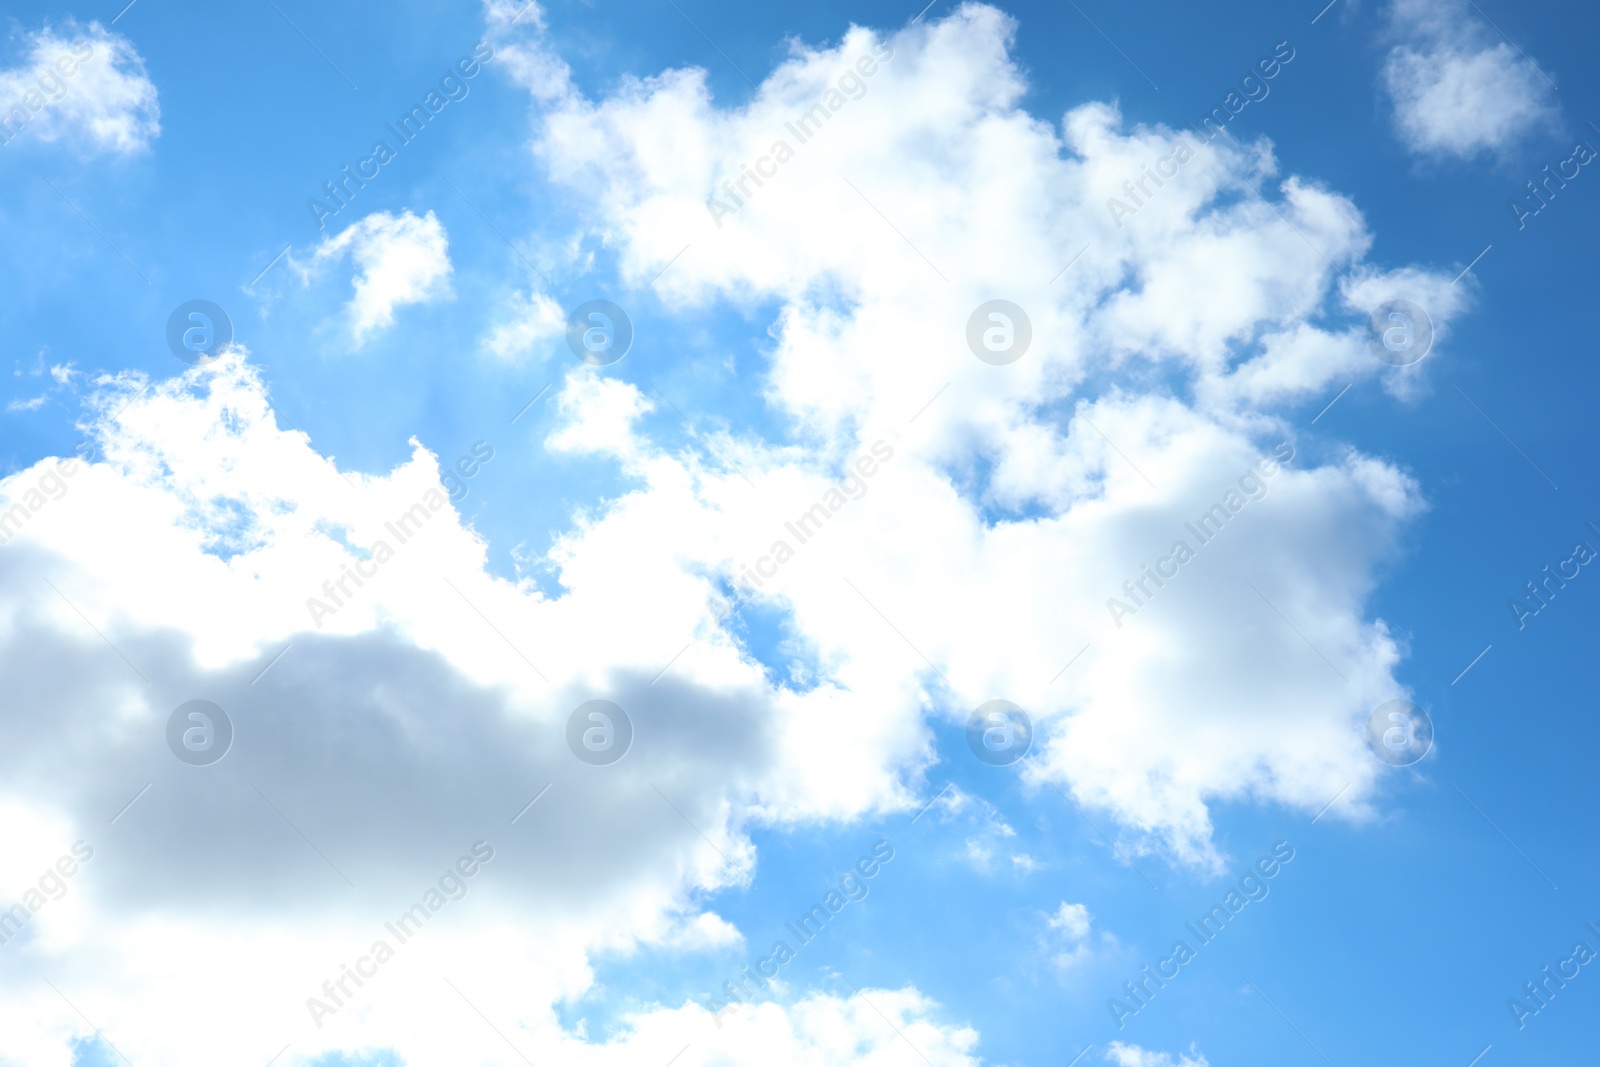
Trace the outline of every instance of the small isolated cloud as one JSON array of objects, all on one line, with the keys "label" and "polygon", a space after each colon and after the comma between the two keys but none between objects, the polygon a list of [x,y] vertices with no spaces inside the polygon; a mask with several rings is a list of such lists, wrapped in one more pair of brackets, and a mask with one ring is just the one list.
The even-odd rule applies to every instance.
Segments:
[{"label": "small isolated cloud", "polygon": [[1060,972],[1072,970],[1091,958],[1097,941],[1103,948],[1111,948],[1117,945],[1116,937],[1102,928],[1096,936],[1092,915],[1085,904],[1062,901],[1053,914],[1047,916],[1042,942],[1054,967]]},{"label": "small isolated cloud", "polygon": [[1531,58],[1506,41],[1494,41],[1492,31],[1474,11],[1457,0],[1397,0],[1392,11],[1392,28],[1401,42],[1390,50],[1383,72],[1384,83],[1393,105],[1398,133],[1409,150],[1418,155],[1467,159],[1482,153],[1502,150],[1537,128],[1550,125],[1556,115],[1553,86]]},{"label": "small isolated cloud", "polygon": [[[55,384],[54,388],[34,397],[13,399],[7,403],[6,409],[8,413],[39,411],[48,403],[51,393],[72,389],[74,378],[80,378],[84,375],[74,367],[73,363],[69,362],[65,364],[53,364],[48,367],[48,375]],[[42,362],[43,352],[39,357],[40,362],[27,376],[36,378],[42,377],[45,372]],[[23,373],[20,369],[14,372],[14,377],[22,377]]]},{"label": "small isolated cloud", "polygon": [[744,937],[738,929],[726,920],[714,913],[702,912],[672,928],[662,938],[660,943],[669,948],[686,951],[703,951],[740,946],[744,943]]},{"label": "small isolated cloud", "polygon": [[347,308],[352,338],[359,348],[371,334],[393,325],[395,309],[405,305],[427,303],[451,296],[450,279],[452,272],[446,231],[432,211],[420,217],[406,211],[398,215],[385,212],[371,214],[336,235],[327,237],[315,248],[309,266],[295,265],[305,282],[349,253],[355,265],[354,294]]},{"label": "small isolated cloud", "polygon": [[504,319],[494,325],[483,341],[483,347],[497,358],[519,362],[532,356],[537,345],[562,335],[565,327],[565,314],[559,304],[545,294],[531,290],[525,295],[517,292],[506,305]]},{"label": "small isolated cloud", "polygon": [[1039,863],[1033,856],[1015,849],[1016,831],[1004,818],[998,808],[983,798],[950,785],[926,806],[929,813],[937,812],[937,817],[948,823],[958,819],[965,823],[968,833],[964,840],[961,857],[974,871],[984,874],[993,873],[997,860],[1009,861],[1013,872],[1026,875],[1039,868]]},{"label": "small isolated cloud", "polygon": [[1054,915],[1050,917],[1047,923],[1048,927],[1070,942],[1082,942],[1088,935],[1092,918],[1085,905],[1062,902]]},{"label": "small isolated cloud", "polygon": [[22,35],[22,63],[0,71],[0,144],[8,145],[24,135],[46,142],[69,141],[86,152],[129,154],[144,150],[160,132],[157,90],[146,74],[144,61],[131,42],[93,22],[86,28],[70,23],[58,30],[47,28]]},{"label": "small isolated cloud", "polygon": [[544,445],[552,451],[576,454],[610,455],[625,460],[635,458],[640,452],[632,426],[639,416],[656,406],[630,383],[615,379],[591,377],[575,371],[555,401],[562,425],[548,436]]},{"label": "small isolated cloud", "polygon": [[1108,1049],[1106,1060],[1122,1067],[1208,1067],[1208,1061],[1191,1044],[1188,1055],[1181,1055],[1175,1060],[1171,1054],[1147,1050],[1136,1045],[1112,1042]]}]

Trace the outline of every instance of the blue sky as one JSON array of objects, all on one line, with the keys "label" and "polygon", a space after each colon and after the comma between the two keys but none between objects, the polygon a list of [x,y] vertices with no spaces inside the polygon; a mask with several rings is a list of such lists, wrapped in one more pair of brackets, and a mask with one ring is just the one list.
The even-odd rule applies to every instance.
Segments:
[{"label": "blue sky", "polygon": [[[1103,4],[969,6],[451,3],[325,8],[272,0],[222,10],[141,0],[121,10],[11,4],[0,59],[4,380],[0,417],[0,720],[0,909],[0,1064],[572,1062],[1001,1065],[1564,1063],[1586,1048],[1599,997],[1600,910],[1589,829],[1600,515],[1587,412],[1597,383],[1586,351],[1600,128],[1593,17],[1570,6],[1406,0],[1136,10]],[[983,762],[969,745],[969,718],[997,698],[1024,710],[1033,742],[1014,762]],[[575,308],[600,299],[620,307],[634,334],[625,355],[584,362],[568,337]],[[1413,764],[1368,741],[1368,717],[1394,699],[1427,714],[1434,740]],[[819,903],[829,922],[742,1005],[725,990]],[[223,310],[234,342],[198,353],[169,345],[169,319],[197,299]],[[1000,362],[974,344],[996,299],[1028,317],[1032,341]],[[633,737],[619,758],[582,742],[592,699],[623,709]],[[334,214],[324,186],[384,140],[394,153]],[[1246,877],[1261,890],[1205,945],[1189,929]],[[1195,952],[1144,1004],[1124,990],[1182,942]],[[824,898],[878,844],[893,851],[836,913]],[[336,985],[378,940],[394,942],[368,986]],[[431,918],[413,944],[385,927],[420,899]],[[214,723],[174,710],[202,698],[229,722],[212,759]],[[417,105],[432,116],[408,144],[388,128]],[[811,138],[790,130],[819,101],[827,113]],[[1214,537],[1191,530],[1220,501]]]}]

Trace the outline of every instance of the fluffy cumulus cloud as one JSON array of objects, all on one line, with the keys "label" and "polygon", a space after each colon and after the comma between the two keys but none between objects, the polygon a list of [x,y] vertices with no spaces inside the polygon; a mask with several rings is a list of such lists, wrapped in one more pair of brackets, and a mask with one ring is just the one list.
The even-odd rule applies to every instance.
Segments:
[{"label": "fluffy cumulus cloud", "polygon": [[1181,1054],[1176,1058],[1171,1054],[1144,1049],[1136,1045],[1112,1042],[1107,1051],[1106,1060],[1120,1067],[1209,1067],[1207,1059],[1192,1048],[1187,1055]]},{"label": "fluffy cumulus cloud", "polygon": [[1464,158],[1501,151],[1537,129],[1551,125],[1557,114],[1554,85],[1533,59],[1499,36],[1470,5],[1459,0],[1395,0],[1391,13],[1393,34],[1400,40],[1389,52],[1383,71],[1384,84],[1392,102],[1396,127],[1407,148],[1421,156]]},{"label": "fluffy cumulus cloud", "polygon": [[1085,905],[1062,902],[1055,913],[1047,921],[1048,928],[1059,933],[1069,943],[1081,942],[1087,937],[1091,921],[1091,917]]},{"label": "fluffy cumulus cloud", "polygon": [[[1424,306],[1442,340],[1467,299],[1450,272],[1369,261],[1372,239],[1355,204],[1307,177],[1281,174],[1269,148],[1124,123],[1112,105],[1085,103],[1051,126],[1017,107],[1026,85],[1008,53],[1013,23],[994,8],[968,4],[945,19],[886,37],[857,27],[828,49],[798,45],[746,104],[719,106],[699,70],[670,71],[597,102],[579,95],[537,40],[502,50],[547,108],[538,148],[556,178],[598,193],[593,225],[619,249],[624,271],[642,283],[685,250],[655,287],[686,303],[779,304],[765,378],[768,403],[836,479],[879,440],[895,457],[863,482],[864,503],[833,508],[826,535],[792,545],[782,529],[707,566],[735,581],[753,564],[752,594],[780,606],[844,688],[888,684],[961,720],[974,705],[1001,694],[1033,712],[1042,738],[1024,773],[1114,813],[1135,844],[1209,864],[1211,802],[1269,798],[1315,810],[1350,781],[1348,812],[1361,810],[1378,779],[1352,725],[1401,687],[1392,674],[1404,644],[1364,603],[1402,524],[1422,506],[1419,488],[1403,471],[1340,444],[1301,444],[1294,408],[1378,374],[1398,394],[1420,387],[1427,362],[1397,374],[1371,352],[1367,315],[1390,299]],[[1032,325],[1023,358],[1002,367],[975,359],[965,339],[974,308],[997,297],[1020,305]],[[1129,220],[1106,205],[1183,137],[1193,153]],[[724,442],[745,471],[763,466],[762,445]],[[818,498],[797,490],[786,505],[793,519]]]},{"label": "fluffy cumulus cloud", "polygon": [[[1095,939],[1091,937],[1093,918],[1086,905],[1061,902],[1054,913],[1046,917],[1043,946],[1049,954],[1051,964],[1060,972],[1069,972],[1081,966],[1094,957]],[[1113,948],[1117,944],[1115,937],[1102,929],[1097,940],[1103,948]]]},{"label": "fluffy cumulus cloud", "polygon": [[[598,194],[585,228],[617,249],[626,278],[642,284],[689,244],[657,287],[678,302],[776,309],[761,380],[778,432],[697,431],[683,447],[650,438],[651,398],[607,369],[571,364],[538,463],[577,453],[619,467],[626,490],[582,504],[529,574],[491,576],[484,541],[452,508],[427,446],[385,475],[346,472],[272,417],[265,386],[242,349],[170,381],[101,380],[87,427],[99,447],[94,463],[44,461],[1,482],[0,639],[3,892],[16,901],[69,858],[29,908],[0,984],[0,1063],[65,1064],[89,1017],[132,1062],[209,1065],[221,1050],[302,1065],[327,1052],[394,1050],[409,1063],[665,1062],[687,1045],[679,1064],[890,1062],[908,1041],[937,1067],[976,1063],[979,1036],[912,988],[795,996],[712,1018],[702,1005],[644,1005],[603,1043],[561,1025],[560,1006],[594,986],[593,954],[657,946],[688,953],[737,939],[705,894],[748,883],[758,861],[751,829],[913,811],[927,803],[936,723],[1002,696],[1028,709],[1038,730],[1023,779],[1109,816],[1127,847],[1215,866],[1210,813],[1219,801],[1278,803],[1350,817],[1371,808],[1381,780],[1357,729],[1375,704],[1398,695],[1403,642],[1367,604],[1421,491],[1405,472],[1348,446],[1302,437],[1303,412],[1345,383],[1391,369],[1366,353],[1366,315],[1391,298],[1427,305],[1443,338],[1463,298],[1431,269],[1369,262],[1370,235],[1355,204],[1306,176],[1283,176],[1266,145],[1205,144],[1131,219],[1113,219],[1105,202],[1180,136],[1090,102],[1051,123],[1024,112],[1008,17],[981,5],[886,36],[855,27],[831,48],[796,46],[745,105],[719,106],[699,70],[669,71],[594,101],[577,94],[533,19],[507,31],[506,64],[543,102],[534,144],[553,178]],[[447,281],[444,232],[433,217],[376,215],[328,240],[315,263],[351,252],[359,269],[351,324],[358,336]],[[180,763],[165,740],[172,709],[200,697],[228,710],[234,750],[209,768]],[[593,767],[568,750],[568,716],[589,699],[613,700],[632,717],[634,746],[619,763]],[[994,298],[1017,304],[1031,321],[1031,345],[1006,366],[976,359],[965,340],[972,310]],[[777,612],[807,669],[797,677],[763,663],[738,620],[748,604]],[[1070,904],[1046,931],[1068,953],[1090,932]],[[490,7],[491,29],[505,29],[516,9]],[[404,942],[389,926],[422,908]]]},{"label": "fluffy cumulus cloud", "polygon": [[561,426],[546,438],[545,446],[552,451],[579,454],[609,455],[625,461],[637,459],[640,445],[633,431],[635,419],[656,406],[633,385],[613,379],[575,376],[569,379],[555,401]]},{"label": "fluffy cumulus cloud", "polygon": [[0,71],[0,143],[7,144],[25,135],[45,142],[68,141],[87,153],[132,153],[145,149],[160,132],[157,90],[147,76],[143,59],[128,40],[93,21],[86,27],[71,23],[55,28],[48,27],[20,36],[21,63]]},{"label": "fluffy cumulus cloud", "polygon": [[[560,1059],[625,1052],[589,1049],[554,1020],[553,1005],[589,987],[591,951],[654,944],[691,952],[738,940],[727,922],[690,904],[691,893],[747,882],[756,858],[742,828],[765,811],[838,813],[907,800],[889,770],[909,755],[895,731],[858,761],[865,784],[841,790],[785,753],[839,726],[809,716],[845,698],[777,691],[705,608],[709,585],[660,555],[586,528],[558,549],[562,596],[486,575],[483,543],[449,506],[434,456],[418,445],[411,461],[381,478],[343,472],[272,418],[261,383],[239,350],[169,383],[103,382],[95,433],[102,460],[43,462],[7,480],[0,564],[0,656],[6,676],[5,854],[0,893],[27,906],[6,928],[5,1063],[64,1063],[65,1040],[86,1033],[50,980],[136,1062],[205,1063],[219,1047],[272,1051],[291,1041],[296,1055],[393,1047],[414,1062],[508,1063],[503,1044],[428,1021],[442,997],[467,1020],[479,1009],[537,1053]],[[629,709],[637,739],[624,762],[599,768],[576,761],[565,739],[569,712],[598,696]],[[684,1063],[720,1063],[740,1033],[759,1041],[800,1024],[757,1012],[730,1029],[689,1008],[635,1021],[640,1033],[668,1034],[705,1046]],[[236,736],[225,760],[201,769],[174,760],[164,733],[173,708],[199,697],[225,708]],[[861,992],[961,1062],[969,1040],[914,994]],[[568,385],[562,403],[578,433],[599,425],[598,445],[616,433],[613,383]],[[808,1002],[845,1048],[877,1042],[855,997]],[[662,481],[698,477],[690,464],[656,454],[636,460]],[[824,1033],[806,1031],[790,1062],[817,1062]],[[425,928],[387,927],[422,903]],[[692,639],[700,646],[659,677],[674,648]],[[78,855],[72,877],[50,875],[58,859]]]},{"label": "fluffy cumulus cloud", "polygon": [[307,263],[294,262],[304,282],[323,275],[331,265],[349,257],[354,265],[353,293],[346,309],[352,341],[358,348],[374,333],[392,327],[397,308],[449,298],[452,269],[446,231],[432,210],[420,217],[406,210],[397,215],[383,211],[366,216],[337,234],[326,236],[313,250]]},{"label": "fluffy cumulus cloud", "polygon": [[942,1025],[937,1021],[937,1006],[912,988],[897,990],[862,990],[847,998],[811,994],[786,1008],[768,1004],[727,1012],[718,1021],[723,1029],[712,1047],[680,1049],[665,1035],[657,1042],[645,1043],[647,1033],[684,1033],[686,1023],[707,1026],[705,1011],[693,1007],[650,1015],[629,1039],[587,1049],[575,1062],[607,1067],[628,1067],[662,1051],[668,1057],[681,1050],[683,1062],[699,1067],[732,1067],[737,1064],[772,1063],[786,1067],[831,1067],[836,1064],[885,1065],[921,1060],[936,1067],[977,1067],[982,1062],[976,1051],[980,1036],[969,1027]]},{"label": "fluffy cumulus cloud", "polygon": [[564,334],[566,314],[553,298],[535,289],[525,294],[517,294],[507,301],[503,318],[492,326],[482,343],[485,350],[497,358],[509,361],[519,361],[531,358],[550,342]]}]

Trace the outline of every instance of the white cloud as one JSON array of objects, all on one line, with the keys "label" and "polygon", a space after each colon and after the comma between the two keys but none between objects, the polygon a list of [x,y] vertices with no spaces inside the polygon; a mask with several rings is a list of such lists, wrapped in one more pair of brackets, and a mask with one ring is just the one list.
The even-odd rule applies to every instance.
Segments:
[{"label": "white cloud", "polygon": [[1062,902],[1054,915],[1049,918],[1047,924],[1048,928],[1059,933],[1070,943],[1082,942],[1087,936],[1090,928],[1091,917],[1085,905]]},{"label": "white cloud", "polygon": [[130,154],[145,149],[160,132],[157,90],[147,76],[143,59],[128,40],[92,21],[86,28],[70,22],[59,29],[46,28],[21,36],[25,57],[21,65],[0,71],[0,141],[7,143],[23,135],[48,142],[65,140],[87,152]]},{"label": "white cloud", "polygon": [[373,333],[392,326],[396,308],[442,300],[451,296],[450,279],[452,273],[446,230],[431,210],[420,217],[406,211],[396,215],[386,212],[370,214],[337,234],[326,236],[314,250],[308,265],[294,264],[305,282],[348,254],[354,261],[353,296],[346,308],[353,342],[359,348]]},{"label": "white cloud", "polygon": [[[1337,818],[1370,809],[1380,778],[1357,730],[1378,701],[1405,693],[1394,675],[1404,644],[1367,605],[1421,489],[1394,465],[1334,443],[1294,442],[1289,405],[1317,398],[1329,374],[1375,377],[1385,366],[1353,360],[1354,333],[1377,296],[1428,301],[1442,330],[1460,309],[1432,271],[1368,263],[1372,238],[1351,201],[1295,175],[1280,181],[1268,148],[1215,143],[1119,230],[1103,201],[1178,135],[1087,103],[1053,127],[1018,109],[1026,85],[1008,53],[1012,23],[992,8],[972,5],[901,32],[865,86],[719,229],[704,202],[883,42],[855,28],[833,49],[796,48],[745,107],[714,107],[700,71],[669,72],[594,103],[578,97],[536,35],[502,51],[550,107],[536,146],[554,174],[598,196],[592,225],[641,283],[693,238],[696,244],[658,284],[670,300],[778,307],[763,389],[787,439],[716,433],[673,451],[642,432],[640,390],[586,366],[568,374],[547,449],[618,459],[628,490],[581,504],[545,558],[555,589],[487,573],[485,543],[447,503],[428,447],[384,476],[346,473],[272,418],[263,386],[241,350],[148,389],[137,375],[102,383],[94,429],[103,457],[30,504],[48,465],[0,482],[24,506],[22,534],[0,546],[0,676],[6,679],[0,801],[25,806],[19,837],[106,841],[55,910],[12,953],[0,1010],[9,1055],[49,1063],[84,1026],[39,979],[48,973],[136,1063],[213,1064],[219,1048],[267,1058],[293,1033],[293,1057],[391,1047],[409,1062],[516,1063],[463,996],[539,1062],[664,1062],[693,1039],[681,1064],[873,1062],[903,1053],[874,1004],[938,1067],[972,1063],[977,1039],[911,989],[765,1005],[720,1020],[696,1006],[644,1009],[626,1036],[598,1044],[559,1026],[557,1006],[592,987],[594,952],[727,943],[732,934],[695,903],[708,890],[747,884],[758,860],[749,829],[918,810],[937,759],[934,724],[1001,695],[1028,708],[1038,729],[1023,781],[1109,812],[1133,847],[1212,864],[1211,805],[1243,798],[1315,811],[1346,786]],[[319,246],[312,269],[350,250],[359,270],[350,318],[357,338],[390,322],[395,307],[448,292],[444,232],[433,217],[375,215]],[[306,1002],[476,839],[497,849],[476,882],[320,1031],[307,1020]],[[749,595],[781,613],[810,665],[805,685],[777,682],[706,601],[755,574]],[[203,772],[174,761],[161,734],[173,706],[199,695],[236,714],[236,752]],[[636,750],[606,769],[580,764],[565,748],[566,715],[592,697],[615,700],[637,719]],[[1035,339],[1023,360],[996,368],[964,351],[966,317],[998,294],[1027,308]],[[1160,587],[1142,576],[1194,519],[1233,492],[1226,526]],[[1105,605],[1142,578],[1136,613],[1116,624]],[[1280,440],[1294,459],[1243,481]],[[149,782],[151,790],[110,829],[109,818]],[[421,508],[403,542],[389,526]]]},{"label": "white cloud", "polygon": [[1147,1050],[1139,1046],[1114,1041],[1109,1046],[1106,1059],[1120,1067],[1208,1067],[1208,1060],[1191,1046],[1188,1055],[1181,1055],[1175,1060],[1171,1054]]},{"label": "white cloud", "polygon": [[547,436],[545,446],[552,451],[579,454],[609,455],[626,462],[637,458],[639,446],[633,431],[635,420],[656,406],[636,386],[620,380],[593,376],[576,369],[570,373],[562,390],[556,397],[557,414],[563,423]]},{"label": "white cloud", "polygon": [[951,783],[941,790],[935,799],[927,802],[926,810],[917,817],[960,826],[963,833],[960,850],[951,854],[979,874],[989,875],[995,873],[996,859],[1008,860],[1012,873],[1027,875],[1040,867],[1039,861],[1026,853],[1016,850],[1017,831],[1006,820],[998,807],[982,797],[966,791]]},{"label": "white cloud", "polygon": [[544,9],[538,6],[530,8],[513,0],[483,0],[485,22],[495,43],[497,65],[510,69],[517,80],[542,100],[557,98],[571,92],[570,71],[564,61],[538,44],[529,45],[515,37],[507,38],[503,36],[517,30],[542,35],[546,27]]},{"label": "white cloud", "polygon": [[1102,928],[1096,929],[1093,916],[1085,905],[1062,901],[1054,913],[1045,917],[1045,928],[1040,940],[1041,947],[1057,974],[1065,979],[1095,957],[1097,950],[1103,954],[1115,951],[1119,942],[1111,932]]},{"label": "white cloud", "polygon": [[[75,391],[74,379],[80,379],[84,375],[71,363],[50,365],[46,371],[42,351],[37,358],[35,367],[28,373],[28,377],[41,378],[47,373],[55,385],[44,393],[34,397],[9,401],[6,407],[8,413],[37,411],[44,407],[54,395]],[[15,377],[24,377],[20,368],[13,372]]]},{"label": "white cloud", "polygon": [[679,949],[692,950],[704,950],[742,945],[745,941],[742,933],[732,924],[713,913],[702,912],[687,919],[663,938],[660,943]]},{"label": "white cloud", "polygon": [[[739,931],[692,905],[692,893],[748,881],[756,856],[741,827],[753,821],[905,803],[883,743],[820,766],[813,751],[832,725],[825,688],[812,701],[772,687],[704,610],[708,585],[672,561],[677,545],[611,542],[602,518],[552,553],[564,593],[554,599],[483,573],[485,546],[445,501],[434,456],[422,448],[387,477],[342,474],[297,432],[277,428],[246,355],[234,349],[213,364],[144,390],[143,379],[101,381],[96,432],[105,460],[57,474],[48,463],[6,478],[0,515],[24,507],[0,553],[0,661],[8,685],[2,803],[18,804],[28,817],[6,821],[4,853],[32,859],[81,837],[97,850],[61,902],[50,902],[8,946],[15,981],[0,1000],[8,1054],[43,1063],[79,1025],[37,976],[100,1006],[96,1022],[129,1057],[182,1065],[211,1062],[217,1050],[294,1039],[295,1056],[391,1047],[416,1062],[509,1063],[504,1046],[445,1034],[418,1005],[438,1005],[446,974],[519,1040],[562,1061],[599,1053],[557,1026],[548,1007],[590,986],[589,953],[651,944],[691,952],[737,943]],[[320,1029],[312,1025],[305,1001],[364,953],[455,857],[481,838],[497,850],[469,891]],[[225,706],[239,728],[235,751],[200,773],[171,759],[161,733],[175,701],[202,695]],[[625,761],[596,773],[565,750],[567,712],[598,694],[631,710],[640,739]],[[819,997],[809,1010],[836,1021],[846,1048],[881,1038],[856,1032],[857,1005]],[[902,1010],[934,1047],[971,1042],[961,1031],[918,1021],[926,1006],[909,993]],[[563,394],[605,410],[618,383],[582,379]],[[751,1013],[750,1035],[788,1041],[784,1008]],[[638,464],[652,478],[696,477],[676,460],[639,449]],[[651,526],[672,530],[680,519],[655,509],[659,499],[634,499]],[[203,886],[202,911],[173,913],[163,904]],[[420,505],[425,516],[403,542],[390,526]],[[21,714],[46,696],[57,712],[48,727]],[[716,1032],[697,1007],[662,1016]],[[22,863],[0,887],[38,877],[37,863]],[[187,1024],[158,1006],[181,1004],[205,1017]],[[109,830],[106,822],[148,783],[152,788]],[[688,640],[697,646],[658,679],[663,664]],[[513,826],[508,820],[547,784],[551,790]],[[793,1040],[795,1063],[811,1057],[809,1034]],[[707,535],[713,516],[682,515]],[[310,597],[337,608],[314,620]]]},{"label": "white cloud", "polygon": [[1501,151],[1537,129],[1551,126],[1557,115],[1554,87],[1528,57],[1506,41],[1496,39],[1479,14],[1460,0],[1396,0],[1391,13],[1392,31],[1401,41],[1389,51],[1382,77],[1392,103],[1397,130],[1409,150],[1419,155],[1465,159],[1481,154]]},{"label": "white cloud", "polygon": [[496,357],[508,361],[526,360],[534,355],[537,347],[564,335],[566,314],[554,300],[543,293],[531,289],[526,295],[517,293],[505,304],[506,319],[493,326],[483,342],[484,348]]},{"label": "white cloud", "polygon": [[718,1047],[701,1050],[698,1060],[684,1054],[691,1067],[741,1063],[769,1063],[785,1067],[822,1067],[833,1064],[875,1065],[901,1062],[912,1053],[907,1044],[935,1067],[977,1067],[981,1060],[973,1054],[979,1035],[969,1027],[942,1025],[930,1018],[937,1005],[913,989],[864,991],[846,999],[812,995],[785,1011],[774,1004],[732,1013],[721,1019],[727,1033]]},{"label": "white cloud", "polygon": [[965,859],[976,870],[988,874],[992,869],[997,853],[1005,852],[1012,862],[1013,868],[1027,870],[1030,860],[1012,851],[1016,830],[1006,822],[997,808],[978,797],[970,797],[976,809],[968,822],[974,825],[974,831],[965,841]]},{"label": "white cloud", "polygon": [[[1330,395],[1344,381],[1378,378],[1394,393],[1414,392],[1436,356],[1397,375],[1368,350],[1367,315],[1387,299],[1423,304],[1442,340],[1467,299],[1444,272],[1368,262],[1372,238],[1353,202],[1301,176],[1280,177],[1268,145],[1212,141],[1120,228],[1105,201],[1187,132],[1124,125],[1114,107],[1088,103],[1067,113],[1058,131],[1017,109],[1026,85],[1007,53],[1012,22],[993,8],[973,5],[883,40],[859,27],[827,50],[798,46],[744,106],[717,107],[699,71],[673,71],[592,103],[540,64],[535,93],[550,101],[538,147],[555,175],[597,199],[593,222],[641,284],[693,241],[656,287],[687,303],[779,304],[766,386],[769,404],[836,466],[881,437],[897,456],[870,486],[871,529],[844,515],[761,588],[852,694],[869,685],[945,706],[952,717],[1001,694],[1035,714],[1040,737],[1023,773],[1113,812],[1136,845],[1211,864],[1209,800],[1264,796],[1314,811],[1344,785],[1369,798],[1379,771],[1354,728],[1379,701],[1404,690],[1393,674],[1402,645],[1363,605],[1404,521],[1421,508],[1419,487],[1400,470],[1346,448],[1296,452],[1286,406]],[[1112,620],[1108,600],[1167,554],[1188,523],[1216,503],[1280,441],[1297,458],[1250,508],[1132,619]],[[1032,321],[1033,344],[1022,361],[996,369],[964,351],[970,310],[999,294],[1022,305]],[[877,64],[802,143],[791,128],[868,56]],[[720,562],[705,548],[699,558],[731,577],[773,549],[770,534]],[[770,501],[781,490],[754,446],[736,455]],[[630,505],[602,522],[609,538],[663,538],[659,528],[622,534]],[[814,496],[782,484],[791,520]],[[648,494],[681,495],[689,483],[654,480]],[[705,204],[712,194],[739,209],[715,220]],[[1175,375],[1187,389],[1151,388],[1152,375]],[[767,178],[733,183],[757,164]],[[913,652],[873,609],[904,630]]]}]

